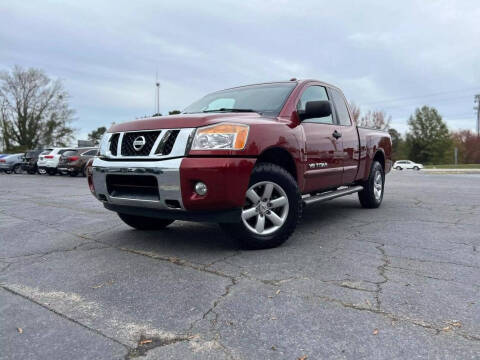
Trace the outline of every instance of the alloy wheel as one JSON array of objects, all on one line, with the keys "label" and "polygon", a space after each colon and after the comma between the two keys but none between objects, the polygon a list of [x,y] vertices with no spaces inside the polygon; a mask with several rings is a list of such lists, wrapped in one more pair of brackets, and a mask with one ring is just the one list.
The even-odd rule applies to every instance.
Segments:
[{"label": "alloy wheel", "polygon": [[246,204],[242,211],[241,217],[244,224],[248,230],[257,235],[269,235],[280,229],[285,222],[287,218],[289,210],[289,204],[287,196],[284,190],[276,183],[268,181],[262,181],[251,186],[246,193]]},{"label": "alloy wheel", "polygon": [[380,171],[376,171],[374,178],[374,195],[376,199],[376,200],[380,200],[382,195],[383,187],[383,180],[382,175]]}]

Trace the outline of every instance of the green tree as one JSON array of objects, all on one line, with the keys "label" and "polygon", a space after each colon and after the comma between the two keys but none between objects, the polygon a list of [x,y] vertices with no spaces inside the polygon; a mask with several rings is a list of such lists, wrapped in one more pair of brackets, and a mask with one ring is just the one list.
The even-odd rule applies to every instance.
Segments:
[{"label": "green tree", "polygon": [[100,127],[95,130],[94,130],[88,134],[88,140],[89,140],[93,141],[95,145],[99,144],[100,141],[102,137],[107,130],[107,128],[103,126],[101,127]]},{"label": "green tree", "polygon": [[69,125],[73,118],[74,111],[69,106],[68,100],[69,96],[60,80],[52,80],[41,70],[32,68],[24,69],[19,66],[14,66],[10,72],[6,71],[0,73],[0,129],[4,147],[7,150],[18,148],[35,148],[41,145],[55,145],[64,146],[73,139],[73,130]]},{"label": "green tree", "polygon": [[407,157],[405,153],[405,142],[401,135],[396,129],[392,128],[391,127],[388,131],[391,137],[392,141],[392,157],[393,161],[401,160],[402,159]]},{"label": "green tree", "polygon": [[169,115],[172,115],[181,114],[181,111],[179,110],[171,110],[173,111],[169,111]]},{"label": "green tree", "polygon": [[409,158],[414,161],[429,164],[440,164],[450,162],[450,156],[452,145],[452,141],[446,124],[436,109],[432,107],[424,106],[421,108],[417,108],[414,114],[409,119],[408,123],[410,130],[407,134],[406,143],[408,150]]}]

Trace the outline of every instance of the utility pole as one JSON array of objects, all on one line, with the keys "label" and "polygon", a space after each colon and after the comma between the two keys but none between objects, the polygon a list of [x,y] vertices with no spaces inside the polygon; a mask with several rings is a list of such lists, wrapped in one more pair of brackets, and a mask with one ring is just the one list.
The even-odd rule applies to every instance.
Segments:
[{"label": "utility pole", "polygon": [[474,103],[477,105],[473,109],[477,111],[477,127],[476,125],[477,136],[480,136],[480,94],[476,94],[478,95],[475,95],[475,99]]},{"label": "utility pole", "polygon": [[159,108],[159,100],[160,82],[158,80],[158,72],[157,70],[156,75],[156,109],[155,113],[158,117],[160,113]]}]

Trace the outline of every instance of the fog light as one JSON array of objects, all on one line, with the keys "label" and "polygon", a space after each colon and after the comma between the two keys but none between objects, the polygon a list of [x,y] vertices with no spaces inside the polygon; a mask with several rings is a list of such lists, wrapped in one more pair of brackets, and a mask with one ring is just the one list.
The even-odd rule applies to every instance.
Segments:
[{"label": "fog light", "polygon": [[195,185],[195,191],[198,195],[202,196],[206,195],[208,190],[206,184],[205,184],[202,182],[197,182]]}]

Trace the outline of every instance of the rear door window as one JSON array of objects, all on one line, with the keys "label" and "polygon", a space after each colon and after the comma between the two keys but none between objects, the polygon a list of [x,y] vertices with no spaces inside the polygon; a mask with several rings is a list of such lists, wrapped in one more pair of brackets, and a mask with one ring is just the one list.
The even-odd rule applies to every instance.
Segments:
[{"label": "rear door window", "polygon": [[76,152],[75,150],[69,149],[62,149],[58,151],[58,154],[62,155],[63,154],[67,152],[68,151],[72,151]]},{"label": "rear door window", "polygon": [[69,151],[65,151],[62,155],[65,157],[77,155],[77,151],[71,150],[67,150]]},{"label": "rear door window", "polygon": [[349,126],[351,125],[351,121],[347,106],[345,102],[345,100],[342,94],[336,89],[331,89],[331,91],[337,114],[338,120],[340,125]]}]

